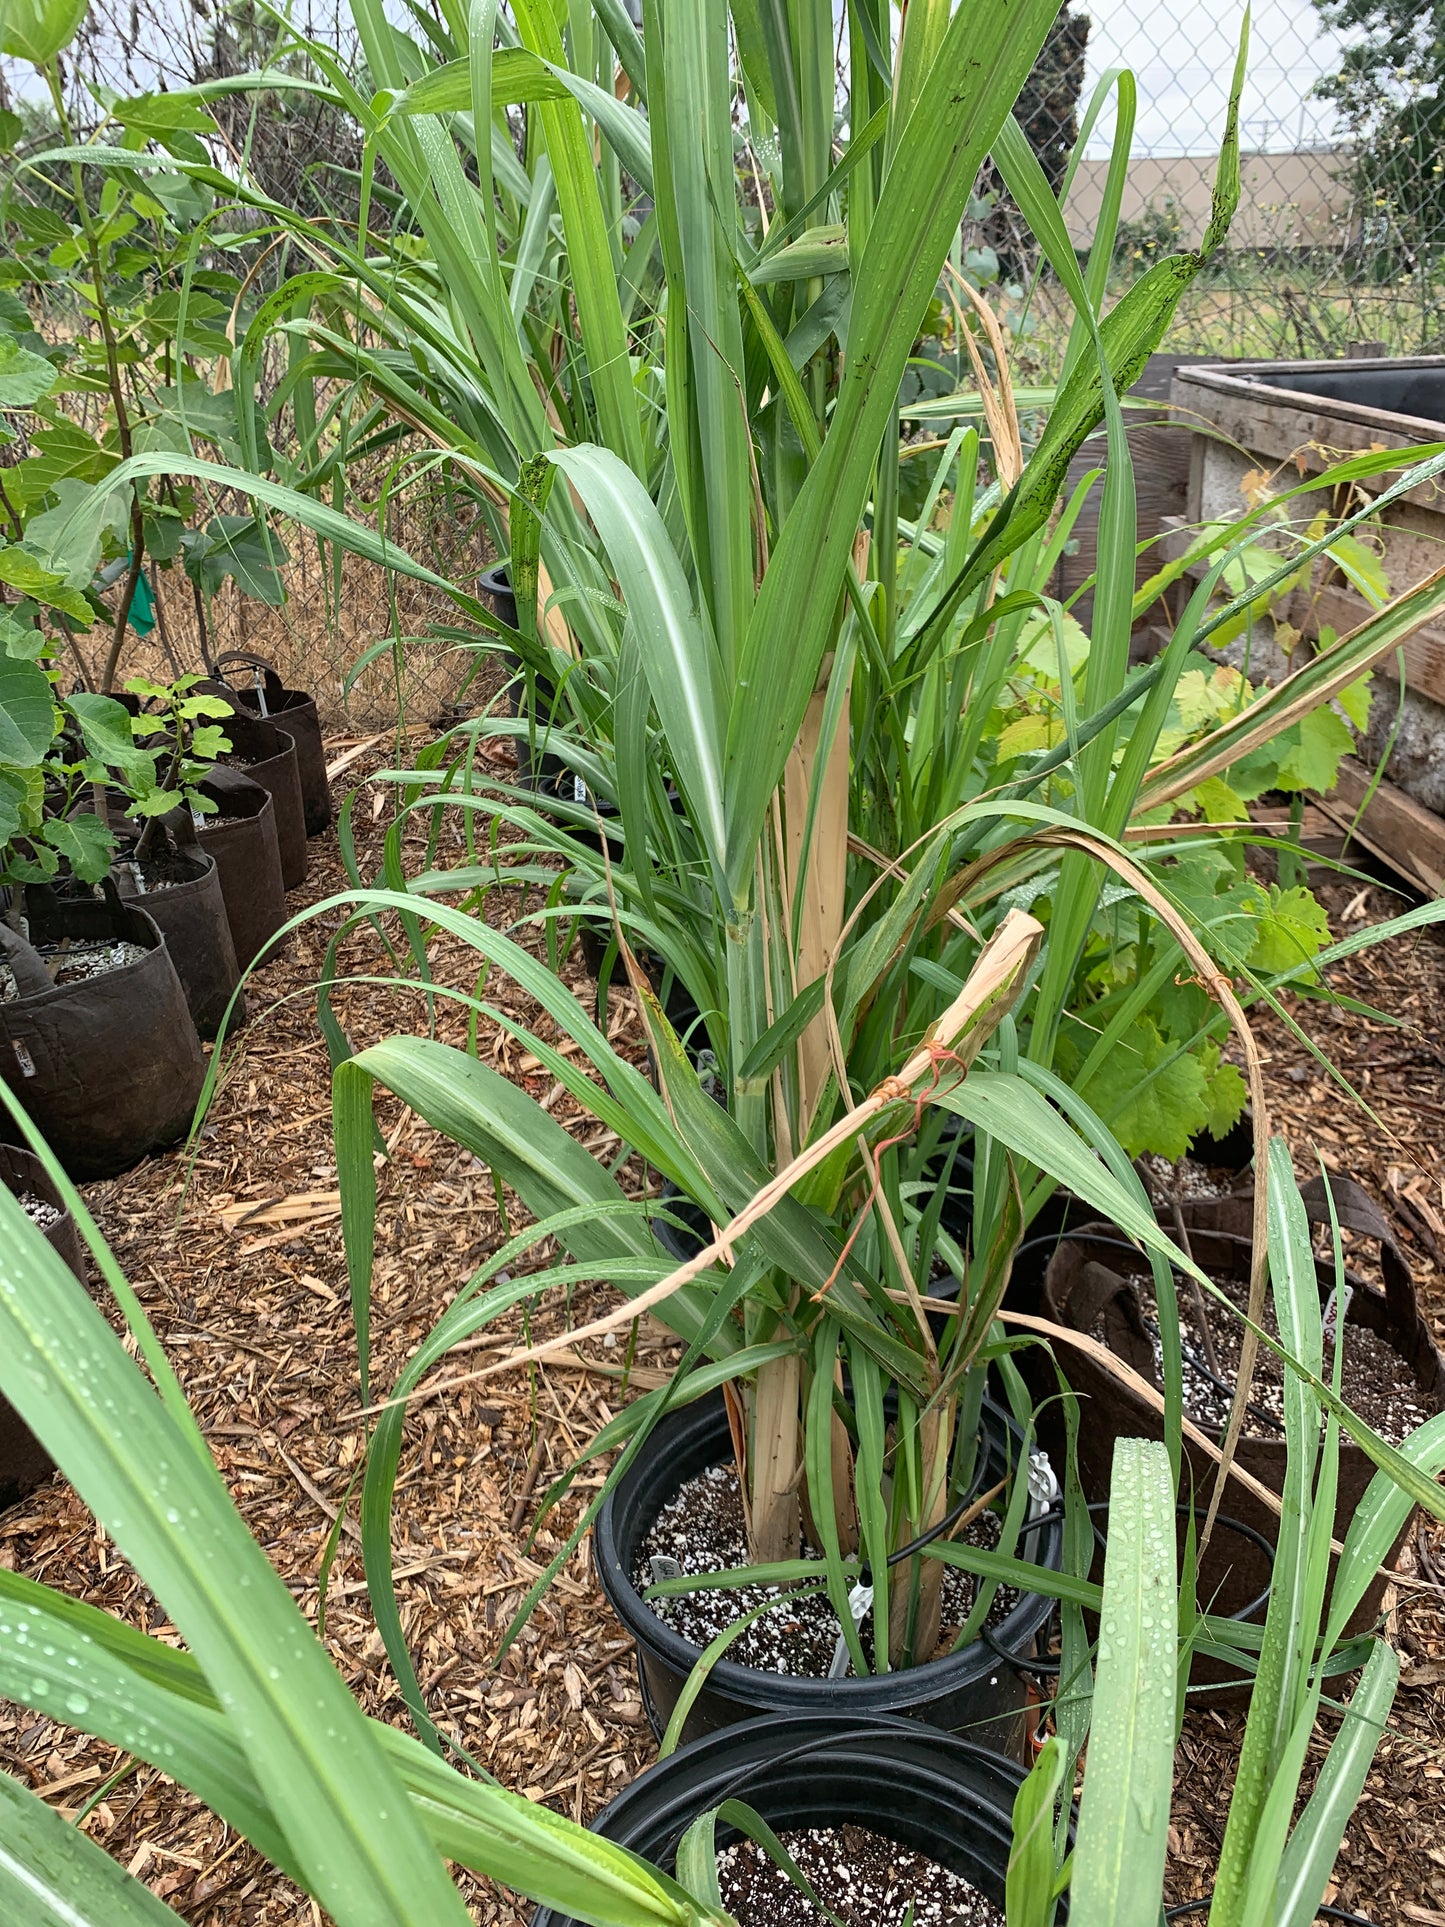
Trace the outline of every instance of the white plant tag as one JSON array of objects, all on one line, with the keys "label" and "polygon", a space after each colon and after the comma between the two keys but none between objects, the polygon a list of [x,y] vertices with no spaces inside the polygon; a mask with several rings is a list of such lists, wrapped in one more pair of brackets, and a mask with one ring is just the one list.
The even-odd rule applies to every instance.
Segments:
[{"label": "white plant tag", "polygon": [[[850,1591],[848,1605],[855,1628],[860,1626],[872,1607],[874,1598],[874,1587],[870,1584],[857,1584]],[[828,1678],[843,1678],[846,1674],[850,1657],[846,1638],[841,1632],[836,1643],[828,1674]]]},{"label": "white plant tag", "polygon": [[574,801],[585,806],[590,800],[590,795],[585,781],[579,775],[573,774]]},{"label": "white plant tag", "polygon": [[190,806],[190,813],[194,827],[199,831],[205,829],[207,819],[193,801]]},{"label": "white plant tag", "polygon": [[668,1580],[680,1578],[682,1574],[682,1568],[678,1560],[667,1555],[653,1554],[649,1560],[653,1583],[658,1584]]},{"label": "white plant tag", "polygon": [[[1324,1307],[1322,1317],[1322,1330],[1324,1335],[1332,1339],[1336,1339],[1336,1325],[1341,1313],[1340,1295],[1337,1289],[1332,1289]],[[1345,1285],[1343,1292],[1342,1316],[1347,1320],[1353,1297],[1353,1287]]]},{"label": "white plant tag", "polygon": [[32,1078],[37,1075],[36,1066],[24,1042],[19,1039],[12,1039],[13,1050],[24,1078]]}]

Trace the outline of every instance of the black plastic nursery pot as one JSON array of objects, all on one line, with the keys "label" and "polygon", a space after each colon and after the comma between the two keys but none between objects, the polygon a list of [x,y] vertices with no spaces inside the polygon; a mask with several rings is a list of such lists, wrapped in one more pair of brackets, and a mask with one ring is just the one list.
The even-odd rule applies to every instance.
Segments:
[{"label": "black plastic nursery pot", "polygon": [[239,710],[224,726],[234,754],[249,779],[267,791],[272,798],[278,851],[284,888],[291,891],[304,883],[307,872],[307,831],[296,743],[290,733],[275,723]]},{"label": "black plastic nursery pot", "polygon": [[[1002,1906],[1012,1834],[1012,1805],[1023,1776],[1020,1768],[998,1754],[901,1718],[865,1720],[816,1713],[751,1719],[710,1734],[655,1765],[609,1804],[593,1824],[593,1831],[671,1873],[680,1837],[700,1814],[732,1797],[755,1809],[776,1832],[860,1825],[926,1855],[965,1878],[993,1905]],[[539,1908],[532,1927],[575,1927],[571,1919]],[[719,1847],[738,1837],[734,1828],[718,1827]],[[1067,1918],[1066,1902],[1060,1902],[1059,1919]]]},{"label": "black plastic nursery pot", "polygon": [[[195,826],[196,841],[215,862],[238,966],[243,972],[270,944],[288,916],[276,831],[274,805],[270,793],[240,772],[217,767],[201,782],[200,790],[218,805],[221,815],[203,817]],[[184,837],[186,819],[175,813],[166,822]]]},{"label": "black plastic nursery pot", "polygon": [[[43,1228],[43,1234],[83,1284],[88,1283],[83,1243],[72,1215],[39,1159],[26,1148],[0,1144],[0,1183],[17,1196],[36,1198],[57,1214]],[[0,1511],[28,1495],[56,1469],[52,1458],[10,1403],[0,1396]]]},{"label": "black plastic nursery pot", "polygon": [[[1055,1606],[1052,1598],[1026,1593],[998,1627],[960,1652],[903,1670],[861,1678],[828,1679],[785,1676],[744,1666],[724,1658],[714,1666],[683,1727],[685,1741],[768,1711],[849,1719],[902,1715],[954,1733],[967,1729],[983,1746],[1023,1759],[1028,1745],[1030,1692],[1024,1662],[1036,1655]],[[631,1580],[637,1554],[660,1511],[686,1481],[734,1457],[725,1408],[720,1394],[668,1414],[656,1425],[634,1463],[599,1511],[594,1531],[594,1554],[601,1587],[636,1645],[640,1681],[649,1720],[660,1735],[702,1650],[657,1618]],[[984,1403],[985,1464],[981,1477],[990,1486],[1023,1461],[1024,1437],[998,1407]],[[1044,1567],[1061,1568],[1062,1525],[1052,1519],[1020,1533],[1020,1557]]]},{"label": "black plastic nursery pot", "polygon": [[236,667],[252,669],[259,678],[259,683],[226,686],[229,699],[253,715],[274,721],[294,739],[300,784],[306,836],[314,837],[326,831],[333,817],[322,732],[315,697],[306,691],[288,688],[274,668],[256,657],[231,655],[222,658],[217,666],[229,676]]},{"label": "black plastic nursery pot", "polygon": [[[161,931],[184,990],[191,1017],[201,1038],[215,1037],[241,977],[228,919],[219,869],[213,857],[194,843],[176,850],[169,859],[170,874],[164,888],[147,888],[138,882],[124,850],[113,870],[123,900],[146,912]],[[236,1029],[245,1019],[245,1000],[238,997],[229,1025]]]},{"label": "black plastic nursery pot", "polygon": [[[17,976],[20,995],[0,1005],[0,1071],[69,1173],[78,1180],[114,1176],[148,1154],[181,1138],[189,1127],[205,1074],[205,1063],[181,984],[160,932],[150,917],[117,898],[57,900],[32,890],[26,900],[33,942],[126,941],[145,953],[127,965],[64,986],[53,983],[32,949],[0,925],[0,948]],[[7,1119],[0,1136],[12,1136]]]}]

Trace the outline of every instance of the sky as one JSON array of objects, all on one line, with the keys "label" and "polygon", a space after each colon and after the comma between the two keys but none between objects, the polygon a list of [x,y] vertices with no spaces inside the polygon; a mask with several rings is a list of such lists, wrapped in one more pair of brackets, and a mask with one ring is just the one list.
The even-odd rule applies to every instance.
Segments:
[{"label": "sky", "polygon": [[[1089,14],[1088,89],[1110,66],[1127,65],[1135,72],[1139,93],[1134,152],[1143,155],[1211,154],[1217,151],[1243,8],[1241,0],[1071,0]],[[1308,98],[1315,81],[1338,66],[1338,39],[1322,27],[1312,0],[1254,0],[1251,51],[1242,114],[1242,140],[1247,149],[1273,151],[1329,144],[1336,125],[1332,104]],[[154,85],[156,72],[185,61],[185,47],[213,0],[144,0],[140,10],[143,48],[133,67],[135,85]],[[91,17],[113,58],[120,54],[132,15],[130,0],[94,0]],[[349,15],[347,0],[293,0],[300,20],[310,16],[320,31]],[[1099,121],[1088,152],[1106,155],[1112,140],[1111,111]],[[9,61],[3,63],[13,84],[32,92]],[[179,85],[179,71],[166,73],[166,84]],[[402,0],[387,0],[399,19]]]},{"label": "sky", "polygon": [[[1109,67],[1125,64],[1135,72],[1139,95],[1134,151],[1138,154],[1171,155],[1214,153],[1222,130],[1243,7],[1237,0],[1074,0],[1093,22],[1088,45],[1088,90]],[[1338,67],[1339,39],[1323,27],[1312,0],[1253,0],[1250,56],[1241,113],[1241,139],[1246,148],[1273,152],[1330,143],[1336,128],[1333,103],[1308,98],[1315,81]],[[1092,155],[1109,152],[1113,116],[1101,120],[1088,150]]]}]

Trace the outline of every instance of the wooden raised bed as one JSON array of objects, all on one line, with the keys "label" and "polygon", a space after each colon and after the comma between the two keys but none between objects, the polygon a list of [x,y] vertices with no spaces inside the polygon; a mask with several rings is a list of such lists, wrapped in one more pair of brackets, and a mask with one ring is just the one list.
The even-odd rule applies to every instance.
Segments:
[{"label": "wooden raised bed", "polygon": [[[1279,487],[1352,453],[1445,441],[1445,357],[1180,366],[1172,377],[1169,401],[1177,419],[1192,424],[1185,511],[1164,536],[1165,553],[1181,553],[1198,523],[1237,518],[1244,501],[1243,485],[1252,472],[1279,476]],[[1445,876],[1445,625],[1430,625],[1405,642],[1406,692],[1394,751],[1356,832],[1357,840],[1430,896],[1439,893]],[[1445,479],[1420,486],[1392,505],[1379,532],[1391,593],[1405,592],[1437,569],[1445,555]],[[1336,793],[1319,801],[1323,810],[1345,828],[1353,821],[1389,735],[1396,707],[1387,674],[1376,681],[1377,700],[1360,762],[1346,761]],[[1280,612],[1311,640],[1326,626],[1342,633],[1366,618],[1370,605],[1337,575],[1298,592]],[[1393,478],[1386,476],[1359,488],[1377,494]]]}]

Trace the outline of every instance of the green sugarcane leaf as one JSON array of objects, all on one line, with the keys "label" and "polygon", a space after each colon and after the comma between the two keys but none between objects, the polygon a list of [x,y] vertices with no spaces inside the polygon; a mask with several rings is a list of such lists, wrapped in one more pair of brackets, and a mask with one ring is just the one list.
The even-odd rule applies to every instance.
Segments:
[{"label": "green sugarcane leaf", "polygon": [[[196,1794],[286,1871],[291,1868],[269,1798],[194,1658],[98,1610],[21,1576],[0,1572],[0,1691],[144,1759]],[[367,1721],[370,1737],[392,1762],[422,1827],[444,1857],[538,1899],[561,1914],[607,1927],[686,1927],[705,1918],[676,1884],[594,1833],[491,1782],[465,1778],[410,1737],[381,1721]],[[40,1693],[35,1687],[35,1646],[51,1646],[56,1676]]]},{"label": "green sugarcane leaf", "polygon": [[1314,1788],[1292,1832],[1281,1865],[1272,1909],[1267,1916],[1273,1927],[1310,1927],[1317,1917],[1349,1821],[1354,1814],[1392,1706],[1400,1671],[1398,1657],[1384,1640],[1375,1641],[1339,1731],[1331,1745]]},{"label": "green sugarcane leaf", "polygon": [[769,253],[748,270],[748,280],[756,287],[780,282],[803,281],[849,270],[847,232],[840,224],[811,228],[804,236]]},{"label": "green sugarcane leaf", "polygon": [[1165,1235],[1136,1192],[1126,1189],[1023,1076],[974,1068],[958,1084],[941,1089],[932,1100],[999,1140],[1018,1157],[1048,1173],[1082,1197],[1134,1239],[1175,1266],[1205,1281],[1205,1273]]},{"label": "green sugarcane leaf", "polygon": [[[602,440],[637,476],[646,473],[637,390],[633,384],[629,347],[591,144],[578,103],[571,97],[539,101],[537,111],[552,168],[567,246],[569,277],[585,352],[592,395]],[[559,72],[565,67],[565,52],[559,23],[547,0],[515,0],[513,12],[524,43]]]},{"label": "green sugarcane leaf", "polygon": [[1057,1874],[1053,1835],[1054,1811],[1063,1775],[1063,1747],[1056,1734],[1047,1741],[1015,1798],[1012,1817],[1013,1834],[1006,1877],[1006,1910],[1008,1927],[1050,1927]]},{"label": "green sugarcane leaf", "polygon": [[877,456],[920,325],[983,158],[1033,62],[1056,10],[1054,0],[1015,0],[1010,6],[957,10],[891,154],[890,164],[856,272],[845,369],[827,437],[778,539],[747,627],[728,724],[725,781],[728,798],[727,870],[731,903],[740,918],[751,902],[758,837],[830,644],[851,548],[870,490]]},{"label": "green sugarcane leaf", "polygon": [[[1049,519],[1074,454],[1105,416],[1104,367],[1113,396],[1121,396],[1132,386],[1161,340],[1183,294],[1224,237],[1239,199],[1238,115],[1247,46],[1247,23],[1235,70],[1213,196],[1211,222],[1199,249],[1157,261],[1124,293],[1097,327],[1097,354],[1078,353],[1049,418],[1046,429],[1017,486],[1005,500],[957,577],[936,598],[931,614],[952,610]],[[1037,159],[1017,123],[1010,118],[1001,129],[993,151],[995,163],[1083,315],[1093,312],[1061,214]]]},{"label": "green sugarcane leaf", "polygon": [[678,784],[689,804],[691,818],[707,845],[721,877],[726,834],[722,778],[722,747],[727,701],[718,651],[697,620],[687,579],[659,513],[641,483],[616,458],[594,447],[556,452],[553,458],[584,500],[617,575],[652,698],[665,730]]},{"label": "green sugarcane leaf", "polygon": [[1432,621],[1445,604],[1445,569],[1440,569],[1273,686],[1226,723],[1151,771],[1139,786],[1136,809],[1140,812],[1156,809],[1212,777],[1224,775],[1231,766],[1279,736],[1389,656],[1410,636]]},{"label": "green sugarcane leaf", "polygon": [[1071,1886],[1070,1919],[1077,1927],[1158,1927],[1167,1844],[1174,1750],[1174,1687],[1177,1658],[1177,1589],[1174,1498],[1168,1455],[1161,1443],[1127,1438],[1116,1442],[1110,1490],[1110,1521],[1091,1728]]},{"label": "green sugarcane leaf", "polygon": [[[572,99],[596,122],[626,170],[646,192],[653,190],[649,134],[646,119],[603,88],[526,48],[498,48],[492,52],[491,98],[495,106]],[[386,115],[415,116],[474,111],[471,58],[463,57],[433,69],[402,91],[378,98]]]},{"label": "green sugarcane leaf", "polygon": [[15,1927],[174,1927],[180,1917],[93,1841],[4,1771],[0,1771],[0,1914]]},{"label": "green sugarcane leaf", "polygon": [[[391,1769],[376,1751],[357,1705],[301,1618],[289,1592],[238,1516],[215,1467],[148,1385],[91,1298],[8,1190],[0,1189],[0,1388],[74,1482],[79,1492],[163,1603],[224,1704],[234,1712],[245,1751],[285,1815],[285,1834],[306,1883],[342,1927],[464,1922],[467,1914],[438,1856],[417,1826]],[[12,1112],[16,1101],[0,1086],[0,1098]]]}]

